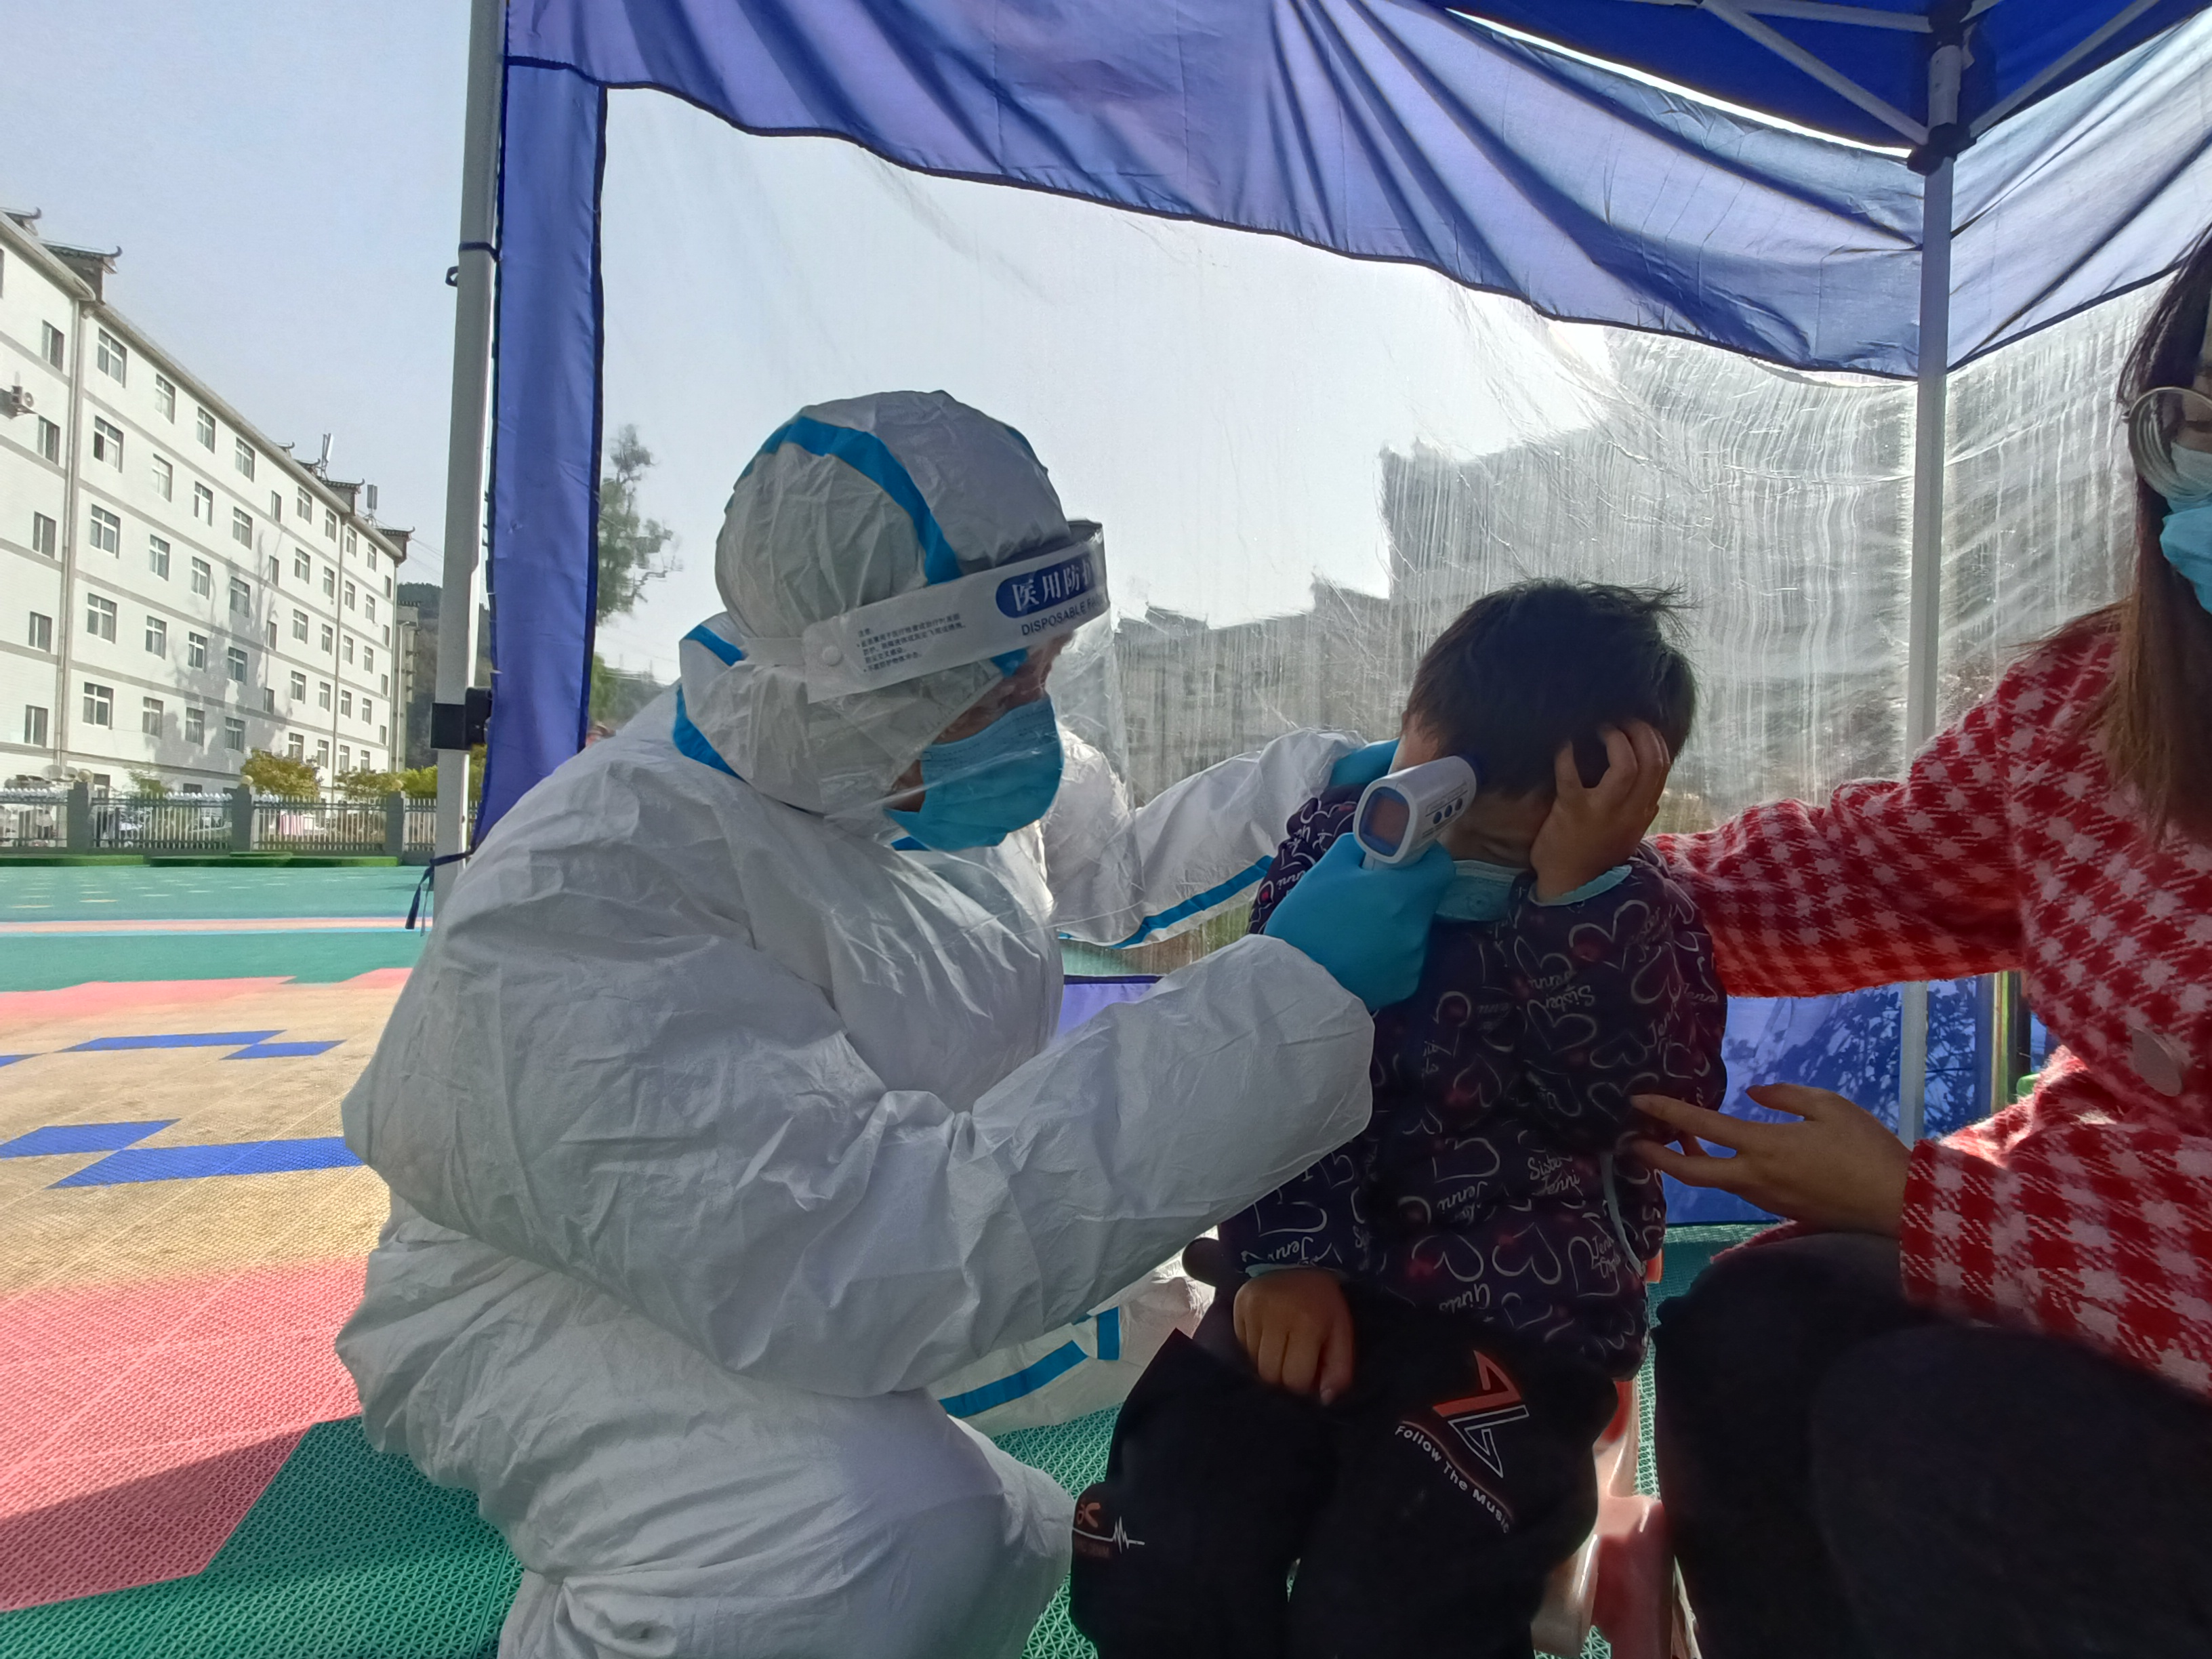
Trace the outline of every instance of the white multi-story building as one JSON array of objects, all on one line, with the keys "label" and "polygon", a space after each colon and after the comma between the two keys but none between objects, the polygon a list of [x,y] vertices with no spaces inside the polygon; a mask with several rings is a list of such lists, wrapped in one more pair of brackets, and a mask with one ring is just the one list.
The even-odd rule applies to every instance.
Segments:
[{"label": "white multi-story building", "polygon": [[94,788],[127,789],[135,775],[190,793],[228,787],[253,749],[313,761],[325,775],[387,768],[405,744],[395,592],[408,534],[377,526],[359,484],[335,482],[270,441],[103,299],[113,256],[43,242],[29,214],[0,216],[0,775],[28,782],[88,777]]}]

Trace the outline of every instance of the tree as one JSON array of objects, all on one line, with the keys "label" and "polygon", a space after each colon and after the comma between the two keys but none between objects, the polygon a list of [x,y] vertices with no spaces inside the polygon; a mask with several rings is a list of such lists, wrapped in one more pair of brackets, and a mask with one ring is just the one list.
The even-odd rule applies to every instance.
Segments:
[{"label": "tree", "polygon": [[600,623],[633,611],[650,581],[665,576],[678,567],[672,552],[664,558],[664,550],[674,546],[675,534],[659,520],[641,517],[638,502],[639,485],[655,461],[639,439],[635,426],[626,424],[617,430],[608,457],[612,470],[602,476],[598,520],[599,559],[596,620]]},{"label": "tree", "polygon": [[311,762],[276,755],[265,750],[253,750],[240,769],[242,779],[258,793],[295,799],[315,799],[320,796],[321,786],[318,768]]},{"label": "tree", "polygon": [[143,800],[158,800],[166,799],[168,792],[167,783],[158,774],[134,770],[130,774],[138,798]]},{"label": "tree", "polygon": [[333,785],[349,801],[380,800],[390,794],[402,792],[402,777],[398,772],[367,769],[357,769],[333,776]]}]

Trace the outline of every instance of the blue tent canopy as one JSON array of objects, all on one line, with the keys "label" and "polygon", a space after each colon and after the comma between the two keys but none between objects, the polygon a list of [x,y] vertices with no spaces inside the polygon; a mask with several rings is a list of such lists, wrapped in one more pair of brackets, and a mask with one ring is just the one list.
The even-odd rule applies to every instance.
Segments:
[{"label": "blue tent canopy", "polygon": [[1969,45],[1954,119],[1970,127],[2022,108],[2160,33],[2202,8],[2184,0],[1851,0],[1847,3],[1743,1],[1736,6],[1699,4],[1697,0],[1471,0],[1451,9],[1510,25],[1545,39],[1819,131],[1885,146],[1899,143],[1899,130],[1841,91],[1807,73],[1783,71],[1774,46],[1742,27],[1772,33],[1872,96],[1923,125],[1932,125],[1928,101],[1928,60],[1932,46],[1949,34],[1962,34]]}]

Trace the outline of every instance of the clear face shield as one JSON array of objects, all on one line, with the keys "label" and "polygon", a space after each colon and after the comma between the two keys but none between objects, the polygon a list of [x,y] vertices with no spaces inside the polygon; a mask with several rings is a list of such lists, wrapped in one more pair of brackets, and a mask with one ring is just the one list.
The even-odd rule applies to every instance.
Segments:
[{"label": "clear face shield", "polygon": [[2174,508],[2212,500],[2212,397],[2196,388],[2158,387],[2143,393],[2130,409],[2128,424],[2130,449],[2139,475]]},{"label": "clear face shield", "polygon": [[2139,475],[2177,511],[2212,501],[2212,312],[2209,310],[2195,386],[2154,387],[2136,398],[2128,412],[2128,427],[2131,453]]},{"label": "clear face shield", "polygon": [[1060,729],[1047,678],[1078,629],[1106,616],[1110,605],[1102,532],[1096,524],[1076,522],[1068,541],[993,568],[913,591],[815,623],[798,640],[746,641],[749,653],[804,677],[809,704],[829,708],[915,685],[933,675],[957,682],[960,670],[995,669],[983,690],[937,732],[882,805],[885,816],[915,842],[937,850],[956,850],[997,845],[1007,834],[1044,816],[1059,788],[1063,761]]}]

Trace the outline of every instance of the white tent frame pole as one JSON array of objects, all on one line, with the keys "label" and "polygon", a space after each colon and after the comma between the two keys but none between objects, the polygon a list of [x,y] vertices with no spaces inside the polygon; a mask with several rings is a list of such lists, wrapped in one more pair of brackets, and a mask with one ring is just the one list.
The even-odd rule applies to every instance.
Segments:
[{"label": "white tent frame pole", "polygon": [[[1925,175],[1913,476],[1913,501],[1906,664],[1905,741],[1909,761],[1934,737],[1938,716],[1950,330],[1954,161],[1947,155]],[[1900,1073],[1897,1128],[1908,1145],[1920,1139],[1924,1125],[1929,1029],[1929,986],[1917,981],[1900,988]],[[1928,106],[1930,127],[1955,123],[1964,53],[1959,44],[1940,46],[1930,56]]]},{"label": "white tent frame pole", "polygon": [[[443,564],[434,702],[447,706],[465,703],[476,663],[477,577],[482,546],[495,269],[496,222],[506,0],[472,0],[467,82]],[[439,749],[435,854],[448,860],[465,851],[470,756],[464,747]],[[458,869],[449,861],[435,866],[434,892],[441,900]]]}]

